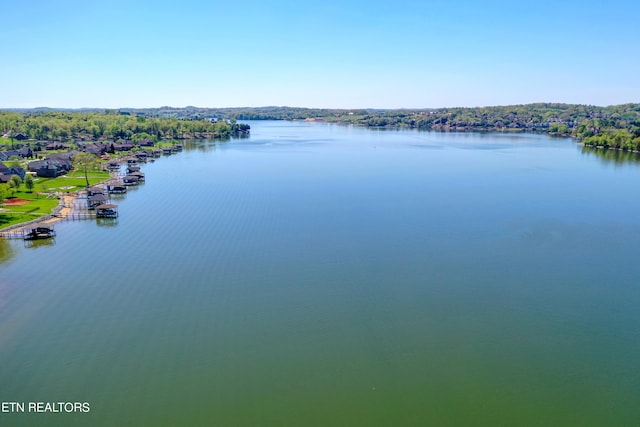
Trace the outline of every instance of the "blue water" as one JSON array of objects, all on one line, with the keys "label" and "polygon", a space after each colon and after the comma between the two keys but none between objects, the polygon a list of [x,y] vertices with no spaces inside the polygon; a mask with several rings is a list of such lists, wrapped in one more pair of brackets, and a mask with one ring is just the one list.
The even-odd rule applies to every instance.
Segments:
[{"label": "blue water", "polygon": [[198,425],[635,425],[640,423],[640,278],[639,168],[636,162],[613,162],[583,149],[573,141],[536,135],[450,134],[410,131],[380,131],[315,123],[253,122],[250,139],[187,144],[185,151],[143,166],[148,182],[118,200],[120,217],[116,222],[64,222],[56,225],[58,236],[53,244],[28,248],[21,242],[0,242],[0,401],[77,401],[91,403],[90,414],[1,414],[0,425]]}]

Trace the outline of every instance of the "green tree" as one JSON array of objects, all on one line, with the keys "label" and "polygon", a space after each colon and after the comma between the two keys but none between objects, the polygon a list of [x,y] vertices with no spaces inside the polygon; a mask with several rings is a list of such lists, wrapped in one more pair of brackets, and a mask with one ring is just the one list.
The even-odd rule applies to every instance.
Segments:
[{"label": "green tree", "polygon": [[11,179],[7,183],[7,188],[11,194],[11,195],[15,194],[16,190],[16,185],[15,181]]},{"label": "green tree", "polygon": [[33,177],[30,175],[26,175],[24,182],[24,184],[28,192],[32,192],[35,185],[35,183]]},{"label": "green tree", "polygon": [[75,155],[73,159],[73,167],[77,170],[83,172],[86,182],[86,186],[89,187],[90,185],[88,177],[88,171],[98,168],[99,161],[97,157],[90,153],[82,152]]},{"label": "green tree", "polygon": [[17,175],[12,175],[10,181],[11,182],[12,182],[15,189],[17,191],[22,183],[22,179]]}]

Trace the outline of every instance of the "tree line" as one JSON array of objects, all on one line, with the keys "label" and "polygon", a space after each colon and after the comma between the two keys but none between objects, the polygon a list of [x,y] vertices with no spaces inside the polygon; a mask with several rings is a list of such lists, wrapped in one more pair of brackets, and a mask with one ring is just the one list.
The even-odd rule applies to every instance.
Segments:
[{"label": "tree line", "polygon": [[64,141],[72,139],[98,140],[105,139],[138,140],[148,138],[156,141],[166,139],[188,139],[205,136],[216,138],[227,138],[248,131],[248,125],[238,123],[234,120],[212,120],[207,118],[193,119],[173,117],[150,117],[111,110],[100,112],[82,112],[60,111],[30,112],[0,111],[0,133],[8,138],[29,139],[48,141]]},{"label": "tree line", "polygon": [[427,130],[446,131],[501,132],[530,132],[545,133],[557,136],[570,136],[578,139],[586,145],[627,150],[640,151],[640,104],[629,104],[605,107],[564,104],[529,104],[524,105],[472,108],[448,108],[416,111],[408,110],[370,111],[363,114],[352,113],[346,116],[327,117],[328,121],[348,123],[370,127],[414,128]]},{"label": "tree line", "polygon": [[640,151],[640,104],[626,104],[603,107],[587,105],[555,103],[534,103],[519,105],[464,108],[411,109],[324,109],[285,107],[235,108],[206,108],[188,107],[181,109],[167,107],[145,110],[147,114],[162,116],[174,116],[198,117],[208,115],[229,119],[246,120],[316,120],[370,127],[397,128],[409,128],[448,132],[529,132],[577,138],[587,146],[593,146],[631,151]]},{"label": "tree line", "polygon": [[0,130],[20,132],[34,139],[60,139],[76,137],[82,134],[97,138],[129,138],[150,136],[162,139],[176,139],[192,137],[201,133],[214,133],[224,138],[247,130],[235,120],[316,120],[369,127],[404,128],[450,132],[533,132],[577,138],[586,145],[636,151],[640,151],[640,104],[626,104],[603,107],[586,105],[553,103],[535,103],[521,105],[463,108],[411,109],[325,109],[269,106],[254,108],[202,108],[190,106],[182,108],[170,107],[100,111],[90,110],[80,112],[43,109],[8,112],[0,112]]},{"label": "tree line", "polygon": [[241,119],[278,119],[283,120],[310,119],[369,127],[386,128],[408,128],[447,132],[528,132],[578,138],[585,145],[634,151],[640,151],[640,104],[627,104],[604,107],[584,105],[552,103],[537,103],[521,105],[465,108],[458,108],[381,110],[373,109],[346,110],[308,109],[303,108],[275,107],[228,109],[217,113],[223,116]]}]

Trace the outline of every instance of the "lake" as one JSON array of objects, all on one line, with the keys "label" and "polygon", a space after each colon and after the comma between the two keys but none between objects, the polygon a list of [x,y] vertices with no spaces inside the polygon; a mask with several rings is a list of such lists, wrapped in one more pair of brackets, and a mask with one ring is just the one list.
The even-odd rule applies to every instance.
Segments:
[{"label": "lake", "polygon": [[401,425],[640,425],[640,188],[640,163],[600,157],[569,140],[537,135],[469,134],[374,130],[317,123],[253,121],[249,139],[188,143],[184,151],[143,166],[147,182],[115,200],[121,216],[117,220],[60,222],[55,241],[31,246],[19,241],[0,241],[0,402],[89,402],[90,413],[0,413],[2,426],[53,425],[378,426]]}]

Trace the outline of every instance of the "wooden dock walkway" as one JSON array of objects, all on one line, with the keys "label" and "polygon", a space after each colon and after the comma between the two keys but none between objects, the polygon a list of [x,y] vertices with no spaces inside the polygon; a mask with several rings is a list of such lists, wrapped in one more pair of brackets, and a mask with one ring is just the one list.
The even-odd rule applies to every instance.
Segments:
[{"label": "wooden dock walkway", "polygon": [[22,230],[12,230],[4,232],[0,232],[0,238],[7,239],[17,239],[24,240],[25,234]]},{"label": "wooden dock walkway", "polygon": [[63,218],[61,218],[62,220],[71,221],[90,219],[96,219],[96,213],[94,212],[74,212],[67,215]]}]

